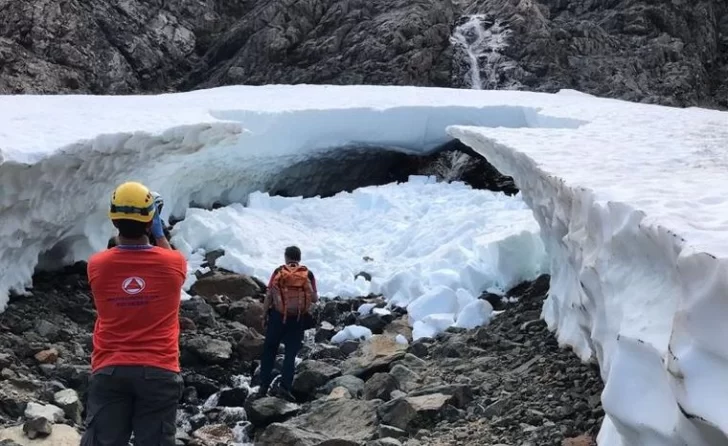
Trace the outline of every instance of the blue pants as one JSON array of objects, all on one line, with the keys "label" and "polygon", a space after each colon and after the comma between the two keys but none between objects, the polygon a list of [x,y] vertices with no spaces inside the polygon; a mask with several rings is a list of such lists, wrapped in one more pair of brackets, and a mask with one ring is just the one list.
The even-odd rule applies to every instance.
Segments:
[{"label": "blue pants", "polygon": [[284,344],[285,352],[283,367],[281,374],[281,386],[287,390],[291,391],[295,370],[295,359],[302,346],[304,335],[304,328],[303,317],[300,322],[296,317],[289,317],[283,324],[283,315],[275,310],[271,310],[268,319],[264,347],[261,360],[261,371],[260,375],[261,381],[261,390],[266,393],[272,381],[272,374],[277,352],[281,342]]}]

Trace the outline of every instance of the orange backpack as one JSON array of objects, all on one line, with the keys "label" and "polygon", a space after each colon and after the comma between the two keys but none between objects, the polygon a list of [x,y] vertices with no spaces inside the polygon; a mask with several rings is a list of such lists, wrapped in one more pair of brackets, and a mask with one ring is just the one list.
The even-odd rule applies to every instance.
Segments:
[{"label": "orange backpack", "polygon": [[275,301],[275,306],[276,310],[283,314],[284,323],[288,316],[295,316],[300,320],[301,315],[307,313],[310,308],[313,290],[308,276],[309,271],[306,266],[295,264],[282,265],[275,280],[279,293],[279,297]]}]

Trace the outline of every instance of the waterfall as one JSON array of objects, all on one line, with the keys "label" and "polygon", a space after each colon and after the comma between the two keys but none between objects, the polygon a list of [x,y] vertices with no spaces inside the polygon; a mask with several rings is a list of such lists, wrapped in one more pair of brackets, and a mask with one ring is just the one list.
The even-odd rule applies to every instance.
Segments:
[{"label": "waterfall", "polygon": [[[497,89],[500,83],[503,72],[516,67],[515,63],[501,53],[508,45],[507,41],[511,31],[503,22],[483,14],[476,14],[464,17],[464,22],[455,28],[450,39],[451,43],[462,50],[465,54],[469,68],[468,73],[470,88],[475,89]],[[508,86],[515,86],[516,82],[508,82]]]}]

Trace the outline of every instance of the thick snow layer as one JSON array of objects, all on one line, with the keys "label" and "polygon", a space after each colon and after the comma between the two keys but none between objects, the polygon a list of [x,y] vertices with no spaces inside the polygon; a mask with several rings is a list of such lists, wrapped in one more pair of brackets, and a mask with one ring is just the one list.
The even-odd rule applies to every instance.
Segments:
[{"label": "thick snow layer", "polygon": [[[215,261],[218,266],[266,280],[274,269],[281,264],[285,247],[294,244],[302,247],[304,263],[316,274],[318,291],[322,297],[353,297],[381,293],[394,305],[406,307],[412,322],[423,321],[432,314],[452,313],[449,324],[443,326],[439,319],[429,327],[437,334],[454,324],[454,318],[485,289],[505,290],[544,272],[547,264],[544,248],[531,212],[520,198],[489,191],[475,190],[462,183],[437,183],[434,177],[413,176],[406,183],[360,188],[351,193],[343,192],[328,198],[284,198],[256,192],[249,197],[248,206],[233,205],[213,210],[189,209],[184,220],[174,227],[171,241],[189,257],[200,258],[195,253],[222,248],[226,253]],[[389,314],[388,310],[365,304],[358,309],[362,316],[370,313]],[[357,274],[364,271],[371,276],[371,283]]]},{"label": "thick snow layer", "polygon": [[679,109],[602,100],[580,94],[568,96],[568,103],[548,107],[541,112],[558,117],[580,117],[589,123],[572,130],[452,127],[448,131],[489,159],[503,174],[512,175],[539,223],[551,261],[551,291],[542,313],[551,329],[557,330],[559,341],[572,346],[581,357],[598,359],[606,386],[602,397],[607,417],[598,438],[600,445],[695,446],[728,444],[728,323],[728,201],[726,194],[728,159],[728,113],[698,109]]},{"label": "thick snow layer", "polygon": [[539,113],[538,108],[561,99],[553,95],[402,87],[341,86],[299,86],[228,87],[184,93],[149,96],[0,96],[0,284],[0,312],[5,306],[8,290],[21,291],[31,284],[32,273],[41,258],[67,263],[88,258],[90,254],[103,248],[114,231],[106,216],[109,193],[118,183],[132,179],[143,181],[166,198],[164,216],[182,215],[191,202],[207,206],[218,200],[225,202],[243,201],[252,191],[263,190],[276,174],[292,164],[339,147],[351,145],[425,153],[451,139],[444,130],[451,124],[516,127],[573,128],[581,125],[580,117],[553,118]]}]

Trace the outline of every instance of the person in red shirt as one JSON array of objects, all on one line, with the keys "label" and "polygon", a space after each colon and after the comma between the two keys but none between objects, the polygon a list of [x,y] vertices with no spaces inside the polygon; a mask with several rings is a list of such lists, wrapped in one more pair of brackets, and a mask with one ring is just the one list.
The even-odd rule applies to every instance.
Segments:
[{"label": "person in red shirt", "polygon": [[[112,196],[109,215],[119,233],[117,246],[92,255],[88,261],[87,272],[94,303],[98,313],[94,329],[87,406],[86,428],[81,441],[81,446],[126,446],[133,432],[136,446],[175,446],[177,408],[183,389],[179,360],[179,312],[182,289],[187,269],[186,260],[180,252],[172,250],[164,234],[159,214],[149,189],[137,182],[127,182],[117,187]],[[156,238],[157,246],[151,246],[148,236],[149,231]]]}]

